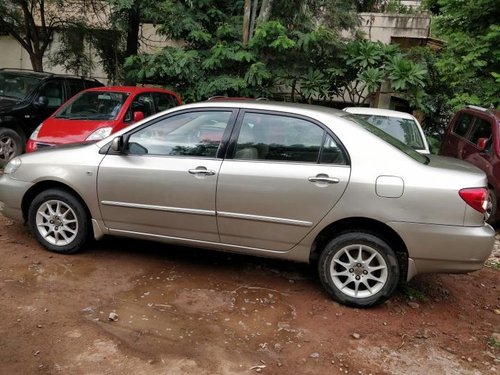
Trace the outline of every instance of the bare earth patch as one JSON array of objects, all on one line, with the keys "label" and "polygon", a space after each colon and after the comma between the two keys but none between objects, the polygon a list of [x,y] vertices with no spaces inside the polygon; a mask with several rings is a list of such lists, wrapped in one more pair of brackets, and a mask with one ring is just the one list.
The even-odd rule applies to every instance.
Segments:
[{"label": "bare earth patch", "polygon": [[322,290],[313,270],[305,265],[170,246],[141,241],[111,239],[91,245],[88,251],[72,256],[65,256],[49,253],[40,247],[24,226],[0,216],[0,317],[0,370],[6,374],[250,374],[256,373],[295,374],[498,374],[500,370],[500,247],[498,242],[487,264],[481,271],[465,275],[422,275],[398,291],[393,298],[381,306],[365,310],[344,307],[330,300]]}]

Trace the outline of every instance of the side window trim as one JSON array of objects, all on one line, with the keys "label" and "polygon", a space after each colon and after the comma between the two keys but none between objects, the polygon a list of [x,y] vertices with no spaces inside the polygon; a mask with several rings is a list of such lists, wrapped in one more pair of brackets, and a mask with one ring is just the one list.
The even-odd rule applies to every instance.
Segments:
[{"label": "side window trim", "polygon": [[[258,114],[282,116],[289,117],[310,122],[320,127],[324,131],[322,144],[320,148],[318,159],[316,164],[320,164],[321,156],[323,152],[324,143],[327,136],[331,136],[345,156],[346,162],[343,166],[349,166],[351,162],[349,154],[343,144],[329,127],[314,119],[306,116],[285,112],[265,110],[241,109],[232,131],[226,153],[224,158],[235,160],[235,157],[237,145],[237,141],[240,133],[244,118],[246,114]],[[297,163],[302,164],[305,162],[290,162],[292,161],[267,160],[267,162],[274,162]],[[255,162],[266,162],[266,160],[260,160],[256,159]]]}]

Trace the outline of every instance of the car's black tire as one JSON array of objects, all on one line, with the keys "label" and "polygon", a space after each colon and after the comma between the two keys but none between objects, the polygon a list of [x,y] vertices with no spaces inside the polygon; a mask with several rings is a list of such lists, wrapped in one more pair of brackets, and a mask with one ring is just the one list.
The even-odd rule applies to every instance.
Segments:
[{"label": "car's black tire", "polygon": [[47,249],[54,252],[66,254],[71,254],[79,251],[84,247],[90,236],[90,222],[88,213],[83,204],[71,194],[61,189],[54,188],[43,191],[36,196],[31,203],[28,210],[28,222],[31,230],[39,242]]},{"label": "car's black tire", "polygon": [[9,128],[0,128],[0,168],[5,166],[9,160],[22,153],[24,149],[23,137],[14,130]]},{"label": "car's black tire", "polygon": [[498,201],[494,190],[493,189],[489,189],[489,196],[487,209],[487,213],[488,217],[486,221],[490,224],[492,225],[496,223],[498,218],[497,217],[497,207]]},{"label": "car's black tire", "polygon": [[324,287],[331,297],[342,304],[354,307],[368,307],[382,303],[391,296],[398,284],[400,275],[400,269],[396,255],[394,251],[385,240],[373,234],[365,232],[344,232],[331,240],[325,247],[320,256],[318,264],[319,277]]}]

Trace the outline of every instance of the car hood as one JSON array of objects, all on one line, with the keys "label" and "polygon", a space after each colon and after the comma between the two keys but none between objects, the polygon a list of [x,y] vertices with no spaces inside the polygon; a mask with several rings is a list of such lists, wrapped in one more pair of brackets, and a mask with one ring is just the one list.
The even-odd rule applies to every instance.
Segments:
[{"label": "car hood", "polygon": [[114,120],[74,120],[50,118],[43,122],[43,125],[39,131],[36,141],[41,142],[55,144],[61,144],[83,142],[95,131],[100,128],[107,127],[116,125]]},{"label": "car hood", "polygon": [[21,100],[16,98],[11,98],[0,96],[0,114],[3,112],[9,111],[11,110],[21,102]]}]

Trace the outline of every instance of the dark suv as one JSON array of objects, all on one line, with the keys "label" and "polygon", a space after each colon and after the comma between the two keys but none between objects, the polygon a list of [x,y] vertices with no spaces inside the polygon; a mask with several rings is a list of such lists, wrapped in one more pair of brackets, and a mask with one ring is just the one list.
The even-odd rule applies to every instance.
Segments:
[{"label": "dark suv", "polygon": [[29,70],[0,69],[0,167],[4,166],[10,159],[23,152],[26,141],[32,132],[42,121],[48,117],[65,101],[82,90],[103,85],[96,80],[73,76],[34,72]]},{"label": "dark suv", "polygon": [[474,106],[468,106],[456,113],[449,124],[443,139],[440,151],[440,155],[450,156],[467,161],[475,165],[481,169],[486,173],[490,190],[490,200],[488,205],[487,216],[490,223],[494,221],[497,217],[497,203],[500,197],[500,136],[499,132],[500,120],[500,110],[491,110]]}]

